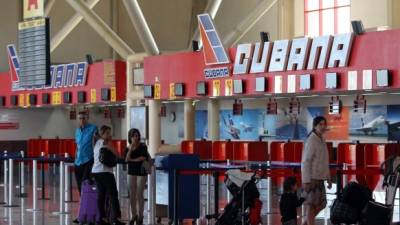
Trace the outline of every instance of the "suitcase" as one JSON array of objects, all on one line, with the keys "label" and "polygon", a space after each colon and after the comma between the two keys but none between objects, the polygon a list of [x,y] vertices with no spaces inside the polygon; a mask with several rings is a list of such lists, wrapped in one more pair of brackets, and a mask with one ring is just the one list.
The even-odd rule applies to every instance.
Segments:
[{"label": "suitcase", "polygon": [[373,201],[369,201],[363,211],[363,216],[360,224],[363,225],[390,225],[391,223],[392,211],[392,206],[383,204]]},{"label": "suitcase", "polygon": [[80,203],[78,221],[79,219],[80,224],[95,224],[95,223],[100,221],[100,216],[99,209],[97,203],[97,190],[95,182],[91,180],[85,180],[82,184],[82,190]]}]

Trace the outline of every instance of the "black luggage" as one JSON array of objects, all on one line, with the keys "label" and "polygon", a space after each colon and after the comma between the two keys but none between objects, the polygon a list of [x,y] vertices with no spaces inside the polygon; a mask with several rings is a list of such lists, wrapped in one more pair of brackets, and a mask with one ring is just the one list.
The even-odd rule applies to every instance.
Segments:
[{"label": "black luggage", "polygon": [[363,225],[390,225],[391,223],[392,211],[392,206],[383,204],[373,201],[369,201],[363,211],[363,214],[362,219],[360,224]]}]

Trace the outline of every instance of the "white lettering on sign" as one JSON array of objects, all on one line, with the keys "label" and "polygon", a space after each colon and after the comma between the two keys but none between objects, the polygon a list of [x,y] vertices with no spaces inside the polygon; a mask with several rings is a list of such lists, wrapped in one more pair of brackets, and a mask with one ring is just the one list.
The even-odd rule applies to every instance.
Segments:
[{"label": "white lettering on sign", "polygon": [[[266,71],[271,72],[298,70],[310,69],[320,69],[338,67],[347,67],[354,37],[352,33],[347,34],[341,34],[333,36],[323,36],[312,39],[306,38],[299,38],[292,41],[288,40],[281,40],[273,42],[256,43],[254,47],[250,43],[238,45],[234,65],[234,74],[261,73]],[[249,64],[251,66],[249,71]]]},{"label": "white lettering on sign", "polygon": [[250,71],[249,70],[254,48],[253,49],[253,44],[242,44],[237,47],[235,62],[233,70],[233,74],[246,74]]},{"label": "white lettering on sign", "polygon": [[328,67],[330,68],[337,67],[344,67],[348,65],[348,61],[353,38],[355,36],[352,34],[339,34],[334,37],[334,39],[331,50]]},{"label": "white lettering on sign", "polygon": [[305,69],[306,57],[307,52],[308,54],[311,39],[309,38],[297,38],[299,39],[294,39],[292,42],[290,54],[288,62],[287,70],[289,71],[296,70],[303,70]]},{"label": "white lettering on sign", "polygon": [[250,73],[261,73],[266,72],[270,59],[272,47],[272,43],[270,42],[264,42],[263,44],[259,43],[256,43],[254,47],[254,52],[251,66]]},{"label": "white lettering on sign", "polygon": [[321,36],[313,39],[309,57],[307,69],[310,70],[317,69],[315,68],[321,69],[326,68],[328,62],[329,52],[328,50],[331,48],[333,37],[331,36]]},{"label": "white lettering on sign", "polygon": [[271,72],[284,71],[286,67],[287,64],[288,54],[290,47],[290,41],[288,40],[280,40],[274,42],[270,64],[269,70],[267,71]]}]

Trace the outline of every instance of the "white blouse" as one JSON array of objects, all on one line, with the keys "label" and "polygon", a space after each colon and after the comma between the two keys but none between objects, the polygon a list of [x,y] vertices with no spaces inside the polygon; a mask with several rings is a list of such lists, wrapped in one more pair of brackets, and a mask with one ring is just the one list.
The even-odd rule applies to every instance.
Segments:
[{"label": "white blouse", "polygon": [[96,143],[94,147],[94,163],[91,172],[94,173],[102,173],[106,172],[113,173],[113,168],[111,167],[109,167],[103,164],[99,161],[100,150],[103,146],[104,148],[104,141],[103,139],[99,139]]}]

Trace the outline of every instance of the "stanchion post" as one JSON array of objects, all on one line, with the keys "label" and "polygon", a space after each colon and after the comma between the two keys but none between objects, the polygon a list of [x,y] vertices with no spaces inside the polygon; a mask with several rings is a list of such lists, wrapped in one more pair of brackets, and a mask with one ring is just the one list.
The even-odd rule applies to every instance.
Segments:
[{"label": "stanchion post", "polygon": [[[211,214],[210,211],[210,203],[211,199],[210,192],[210,176],[207,172],[206,177],[206,215],[210,215]],[[206,166],[207,169],[210,168],[210,163],[208,162],[207,161]],[[209,222],[207,219],[207,224],[209,224]]]},{"label": "stanchion post", "polygon": [[14,198],[13,189],[14,189],[13,186],[14,186],[13,181],[13,175],[14,177],[13,170],[13,166],[14,160],[10,158],[9,160],[8,158],[9,169],[8,178],[9,180],[8,185],[9,183],[8,192],[8,198],[7,205],[4,206],[7,207],[17,207],[17,205],[13,205],[13,196]]},{"label": "stanchion post", "polygon": [[148,214],[148,218],[149,224],[156,224],[156,219],[155,221],[156,214],[155,216],[156,202],[156,171],[155,166],[152,166],[151,168],[151,172],[148,177],[148,197],[149,201],[148,208],[149,213]]},{"label": "stanchion post", "polygon": [[7,151],[4,151],[3,154],[4,159],[3,162],[3,190],[4,188],[3,195],[3,202],[0,203],[3,204],[7,204],[8,196],[7,197],[8,190],[7,192],[8,184],[8,163],[6,157],[7,159]]},{"label": "stanchion post", "polygon": [[[226,187],[227,193],[227,202],[230,202],[231,200],[231,194],[227,188]],[[228,158],[227,163],[228,168],[231,164],[230,160]]]},{"label": "stanchion post", "polygon": [[219,175],[219,171],[218,173],[217,171],[213,173],[214,183],[214,211],[214,215],[218,215],[219,209],[219,179],[218,181]]},{"label": "stanchion post", "polygon": [[38,207],[37,206],[37,199],[38,201],[37,194],[37,161],[38,160],[34,159],[32,164],[33,178],[32,188],[33,204],[33,208],[31,209],[27,209],[27,211],[33,211],[31,212],[39,211]]},{"label": "stanchion post", "polygon": [[[42,188],[41,200],[49,200],[49,198],[46,198],[45,195],[45,168],[44,161],[42,161],[41,166],[41,190]],[[45,154],[44,152],[41,152],[41,156],[42,160],[44,160]]]},{"label": "stanchion post", "polygon": [[70,198],[69,192],[71,191],[69,187],[69,185],[67,185],[69,182],[69,167],[65,162],[64,167],[64,202],[70,202],[69,196]]},{"label": "stanchion post", "polygon": [[60,174],[59,191],[59,212],[54,213],[57,214],[65,214],[64,205],[65,205],[64,200],[64,187],[65,183],[64,172],[64,162],[62,161],[60,161],[60,166],[59,170]]},{"label": "stanchion post", "polygon": [[116,183],[117,187],[118,195],[120,195],[120,164],[117,164],[116,167]]},{"label": "stanchion post", "polygon": [[173,211],[173,224],[175,225],[179,225],[178,221],[178,209],[179,189],[179,185],[178,176],[179,178],[178,170],[176,169],[174,169],[173,174],[174,179],[174,183],[173,188],[174,188],[173,193],[174,193],[173,204],[174,204]]},{"label": "stanchion post", "polygon": [[19,164],[20,166],[20,191],[19,196],[20,198],[24,198],[28,197],[27,193],[25,193],[25,164],[24,159],[25,155],[24,151],[20,151],[21,157],[22,160],[21,160]]}]

